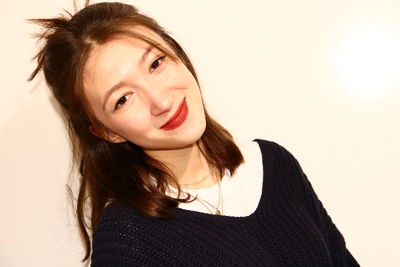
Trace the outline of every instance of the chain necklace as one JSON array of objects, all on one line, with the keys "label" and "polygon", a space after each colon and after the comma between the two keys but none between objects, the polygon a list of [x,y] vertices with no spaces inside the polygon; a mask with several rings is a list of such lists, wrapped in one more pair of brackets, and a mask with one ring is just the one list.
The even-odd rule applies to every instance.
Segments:
[{"label": "chain necklace", "polygon": [[[223,213],[223,201],[221,189],[221,184],[220,186],[221,180],[219,180],[218,183],[218,193],[219,199],[218,197],[218,202],[217,206],[212,205],[211,203],[203,199],[200,199],[197,195],[195,200],[198,200],[211,214],[220,215]],[[194,183],[186,184],[179,184],[182,185],[189,185],[198,184],[210,175],[210,173],[207,174],[207,175],[203,177],[200,181]],[[205,203],[206,203],[215,210],[214,212],[211,210],[210,209]],[[184,192],[187,194],[193,197],[194,196],[187,192]],[[221,209],[219,208],[220,204],[221,202]]]},{"label": "chain necklace", "polygon": [[208,204],[210,206],[215,209],[214,215],[221,215],[223,212],[223,201],[222,199],[221,205],[221,209],[219,209],[220,202],[222,197],[222,194],[220,185],[220,181],[218,181],[218,192],[219,194],[218,203],[216,207],[207,201],[199,198],[196,195],[196,200],[198,200],[210,213],[214,213],[204,204],[204,202]]},{"label": "chain necklace", "polygon": [[191,183],[179,184],[181,186],[195,185],[199,184],[204,181],[205,181],[207,177],[212,173],[208,172],[205,176],[200,179],[199,181]]}]

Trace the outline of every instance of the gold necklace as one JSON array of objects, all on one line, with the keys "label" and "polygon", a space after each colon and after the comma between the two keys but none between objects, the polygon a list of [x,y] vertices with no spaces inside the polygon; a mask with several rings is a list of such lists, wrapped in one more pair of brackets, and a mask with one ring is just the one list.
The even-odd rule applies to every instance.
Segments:
[{"label": "gold necklace", "polygon": [[[197,200],[212,214],[218,215],[222,215],[223,213],[223,201],[222,199],[221,206],[221,211],[219,208],[220,203],[222,196],[221,188],[220,183],[221,182],[219,179],[218,184],[218,190],[219,196],[218,203],[216,207],[207,201],[199,198],[200,197],[196,196],[196,200]],[[215,209],[215,210],[214,214],[204,203],[204,202]],[[193,196],[192,195],[186,192],[184,193],[186,193],[191,196]]]},{"label": "gold necklace", "polygon": [[205,180],[211,173],[209,171],[207,174],[198,181],[190,183],[180,184],[178,185],[182,186],[195,185],[199,184]]},{"label": "gold necklace", "polygon": [[[221,184],[221,179],[219,179],[218,182],[218,196],[219,196],[217,205],[216,207],[207,201],[203,199],[201,199],[196,195],[195,201],[196,200],[198,200],[211,214],[220,215],[223,213],[223,203],[221,187],[220,182]],[[196,182],[183,184],[179,184],[180,186],[195,185],[199,184],[205,180],[205,179],[211,175],[211,172],[208,173],[198,181]],[[213,212],[204,204],[206,203],[210,206],[215,209],[215,212]],[[185,191],[184,192],[192,197],[194,196]],[[221,209],[219,209],[220,201],[221,203]],[[215,175],[213,171],[213,173],[213,178]],[[221,201],[222,198],[222,203]]]}]

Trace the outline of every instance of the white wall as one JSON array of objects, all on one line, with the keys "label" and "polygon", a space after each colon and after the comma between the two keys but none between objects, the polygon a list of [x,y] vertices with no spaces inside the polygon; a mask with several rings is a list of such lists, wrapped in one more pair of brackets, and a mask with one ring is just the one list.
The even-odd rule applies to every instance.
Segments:
[{"label": "white wall", "polygon": [[[138,0],[129,2],[138,5],[146,13],[158,19],[188,51],[198,71],[207,105],[212,114],[240,140],[258,137],[278,142],[291,151],[298,159],[332,218],[345,237],[350,250],[362,266],[400,266],[399,255],[400,224],[399,207],[400,166],[399,162],[400,140],[399,116],[400,112],[400,34],[400,1],[369,0],[303,1],[288,0],[278,1],[177,1]],[[23,18],[55,16],[64,8],[71,10],[72,5],[70,0],[50,0],[26,1],[17,0],[0,2],[0,32],[1,36],[0,65],[1,93],[0,102],[0,159],[1,169],[0,192],[0,266],[82,266],[79,262],[83,251],[78,239],[72,214],[68,213],[65,188],[70,170],[70,155],[68,141],[62,123],[50,102],[50,98],[42,77],[31,83],[25,81],[35,65],[30,59],[36,51],[34,39],[29,36],[38,29],[26,23]]]}]

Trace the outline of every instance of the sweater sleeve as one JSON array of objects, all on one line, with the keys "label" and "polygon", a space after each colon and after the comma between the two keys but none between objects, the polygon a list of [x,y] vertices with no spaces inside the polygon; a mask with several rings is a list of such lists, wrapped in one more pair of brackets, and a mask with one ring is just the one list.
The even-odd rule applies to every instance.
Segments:
[{"label": "sweater sleeve", "polygon": [[304,173],[296,158],[288,151],[284,148],[280,147],[294,168],[298,178],[297,180],[300,190],[299,196],[305,204],[307,210],[326,240],[331,254],[331,258],[334,266],[347,266],[351,267],[356,266],[360,266],[346,247],[344,238],[334,223],[319,199],[306,175]]},{"label": "sweater sleeve", "polygon": [[322,203],[318,198],[310,183],[305,174],[303,174],[304,183],[309,211],[314,214],[313,215],[314,220],[327,240],[334,266],[360,266],[346,247],[345,241],[343,236],[338,229],[327,212]]}]

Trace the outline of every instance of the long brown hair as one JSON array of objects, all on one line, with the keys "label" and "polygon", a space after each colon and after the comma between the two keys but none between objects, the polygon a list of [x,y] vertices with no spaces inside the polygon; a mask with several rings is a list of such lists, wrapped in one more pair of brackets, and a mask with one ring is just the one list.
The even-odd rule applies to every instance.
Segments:
[{"label": "long brown hair", "polygon": [[[33,80],[39,71],[43,70],[46,81],[59,104],[68,129],[75,163],[79,167],[80,177],[80,186],[76,206],[77,219],[86,252],[82,261],[86,261],[90,257],[91,247],[91,238],[88,232],[94,229],[108,201],[116,201],[134,208],[147,215],[160,218],[173,218],[170,207],[177,207],[179,202],[189,202],[189,196],[184,199],[170,197],[165,193],[169,183],[175,183],[172,175],[162,163],[146,155],[140,147],[130,142],[115,144],[93,135],[89,130],[90,127],[97,127],[99,123],[91,112],[83,92],[83,69],[91,51],[97,46],[102,45],[116,37],[126,36],[141,39],[156,47],[173,59],[182,61],[198,82],[195,71],[187,55],[178,43],[153,19],[138,12],[136,8],[130,5],[115,2],[89,5],[75,14],[47,19],[33,19],[29,20],[40,25],[45,29],[39,36],[39,40],[44,40],[44,46],[36,56],[38,65],[28,80]],[[237,167],[243,162],[243,157],[229,132],[219,124],[205,110],[206,120],[206,129],[200,140],[202,147],[202,152],[212,167],[222,174],[227,170],[232,175]],[[158,34],[168,45],[168,49],[155,41],[135,33],[131,28],[138,25],[144,26]],[[181,192],[180,186],[175,182],[178,192]]]}]

